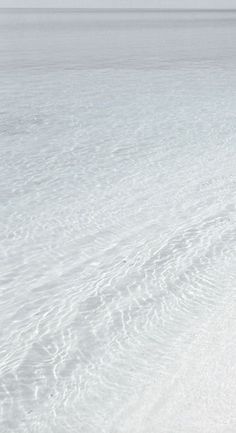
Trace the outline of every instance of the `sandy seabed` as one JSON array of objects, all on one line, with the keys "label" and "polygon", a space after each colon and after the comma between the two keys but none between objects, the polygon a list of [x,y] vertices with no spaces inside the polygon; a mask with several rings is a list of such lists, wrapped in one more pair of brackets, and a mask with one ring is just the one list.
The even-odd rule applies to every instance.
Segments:
[{"label": "sandy seabed", "polygon": [[236,319],[236,176],[236,129],[235,124],[236,102],[235,52],[236,30],[234,13],[151,13],[143,12],[102,13],[49,11],[33,12],[0,12],[0,88],[1,102],[0,125],[0,219],[1,223],[0,300],[0,431],[6,433],[233,433],[236,429],[236,351],[235,347]]}]

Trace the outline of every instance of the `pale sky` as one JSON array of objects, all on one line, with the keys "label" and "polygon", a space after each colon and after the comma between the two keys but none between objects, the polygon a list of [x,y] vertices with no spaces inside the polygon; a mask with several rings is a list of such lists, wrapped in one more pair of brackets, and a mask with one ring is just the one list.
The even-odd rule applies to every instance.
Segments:
[{"label": "pale sky", "polygon": [[228,8],[232,9],[236,8],[236,0],[0,0],[0,7],[66,7],[83,8],[85,7],[90,8],[94,7],[95,8],[101,7],[110,8],[114,7],[117,8],[122,8],[126,7],[131,8],[169,8],[222,8],[226,9]]}]

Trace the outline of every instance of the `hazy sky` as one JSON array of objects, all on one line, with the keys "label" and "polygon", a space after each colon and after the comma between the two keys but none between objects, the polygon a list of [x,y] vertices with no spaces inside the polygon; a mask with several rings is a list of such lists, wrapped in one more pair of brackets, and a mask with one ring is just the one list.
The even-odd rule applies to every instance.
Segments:
[{"label": "hazy sky", "polygon": [[118,7],[116,8],[123,7],[152,7],[150,8],[157,7],[164,8],[168,7],[177,8],[179,7],[188,8],[236,8],[236,0],[0,0],[0,7]]}]

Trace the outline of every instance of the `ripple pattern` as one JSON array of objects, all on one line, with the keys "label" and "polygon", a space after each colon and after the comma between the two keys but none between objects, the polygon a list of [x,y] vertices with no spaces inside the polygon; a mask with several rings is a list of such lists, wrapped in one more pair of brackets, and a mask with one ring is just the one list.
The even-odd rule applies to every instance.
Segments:
[{"label": "ripple pattern", "polygon": [[[185,58],[178,62],[170,56],[160,65],[144,47],[146,67],[124,67],[125,58],[119,58],[123,67],[112,66],[105,58],[103,67],[71,65],[66,56],[65,68],[47,65],[40,50],[42,65],[29,63],[17,56],[17,76],[1,68],[0,173],[0,241],[0,432],[7,433],[192,433],[232,432],[236,430],[235,393],[235,361],[236,209],[235,144],[236,80],[233,60],[221,61],[184,53]],[[173,50],[172,37],[181,38],[175,26],[170,25],[166,50]],[[215,37],[227,37],[218,22],[215,26]],[[205,24],[193,30],[198,34]],[[75,37],[66,29],[67,38]]]}]

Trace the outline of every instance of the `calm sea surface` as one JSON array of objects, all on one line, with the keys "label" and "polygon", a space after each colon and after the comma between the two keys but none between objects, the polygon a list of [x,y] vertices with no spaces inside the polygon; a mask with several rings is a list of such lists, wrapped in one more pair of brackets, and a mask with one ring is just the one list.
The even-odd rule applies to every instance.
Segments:
[{"label": "calm sea surface", "polygon": [[7,433],[230,433],[236,432],[236,348],[236,61],[236,12],[140,11],[0,10],[0,432]]}]

